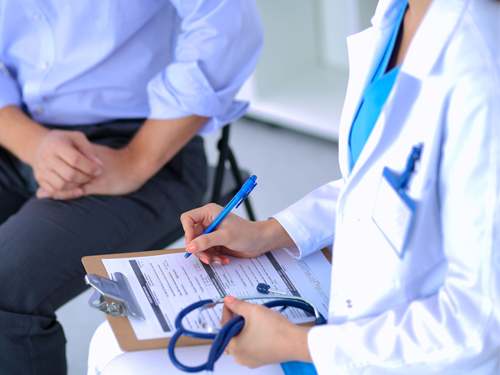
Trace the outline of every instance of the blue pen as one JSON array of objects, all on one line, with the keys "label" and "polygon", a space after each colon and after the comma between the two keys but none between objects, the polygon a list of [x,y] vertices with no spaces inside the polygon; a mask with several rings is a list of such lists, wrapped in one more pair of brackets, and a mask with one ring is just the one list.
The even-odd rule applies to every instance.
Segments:
[{"label": "blue pen", "polygon": [[[199,236],[206,234],[211,233],[225,218],[234,207],[238,208],[240,206],[257,184],[256,181],[257,177],[254,175],[244,183],[242,187],[238,192],[224,208],[208,227]],[[193,253],[187,253],[186,251],[185,258],[187,258]]]}]

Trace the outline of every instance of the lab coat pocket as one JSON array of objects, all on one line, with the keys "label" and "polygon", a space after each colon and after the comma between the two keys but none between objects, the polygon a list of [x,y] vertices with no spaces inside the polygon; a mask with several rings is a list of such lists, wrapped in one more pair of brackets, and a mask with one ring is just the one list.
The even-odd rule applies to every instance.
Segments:
[{"label": "lab coat pocket", "polygon": [[[446,258],[443,251],[442,244],[442,237],[440,207],[439,197],[437,183],[435,178],[422,176],[422,181],[418,181],[409,189],[408,193],[417,203],[417,208],[414,225],[408,244],[407,255],[407,259],[403,266],[402,272],[408,273],[405,279],[407,300],[411,300],[420,297],[427,296],[435,292],[444,280],[444,271],[446,268]],[[429,280],[434,280],[430,283],[429,284]]]},{"label": "lab coat pocket", "polygon": [[398,179],[389,169],[385,168],[378,190],[372,213],[372,220],[400,259],[403,259],[408,242],[408,239],[411,234],[416,210],[416,204],[406,193],[403,189],[398,186]]},{"label": "lab coat pocket", "polygon": [[[427,296],[435,292],[443,282],[446,263],[441,247],[441,235],[436,184],[430,180],[425,184],[426,174],[421,171],[415,178],[416,182],[409,185],[407,193],[415,203],[416,211],[414,223],[403,260],[397,256],[390,244],[372,220],[361,220],[357,228],[353,225],[343,228],[343,233],[337,235],[334,251],[334,264],[332,272],[332,296],[330,308],[334,314],[330,318],[337,322],[344,320],[376,315],[384,311],[413,300]],[[349,198],[351,202],[361,199],[355,190]],[[354,222],[346,210],[346,221]]]}]

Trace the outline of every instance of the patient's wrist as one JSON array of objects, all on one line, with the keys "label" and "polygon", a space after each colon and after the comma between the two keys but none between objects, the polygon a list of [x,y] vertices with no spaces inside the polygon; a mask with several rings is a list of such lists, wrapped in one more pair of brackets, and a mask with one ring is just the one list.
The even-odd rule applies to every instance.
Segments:
[{"label": "patient's wrist", "polygon": [[22,161],[32,166],[35,158],[36,153],[42,139],[50,131],[36,122],[35,122],[24,113],[18,106],[11,105],[0,108],[0,132],[2,136],[0,139],[0,145],[8,150]]},{"label": "patient's wrist", "polygon": [[136,179],[144,181],[149,180],[153,176],[161,169],[163,165],[159,162],[157,157],[146,149],[138,147],[134,147],[134,144],[131,144],[120,150],[126,154],[125,157],[129,166],[129,169]]}]

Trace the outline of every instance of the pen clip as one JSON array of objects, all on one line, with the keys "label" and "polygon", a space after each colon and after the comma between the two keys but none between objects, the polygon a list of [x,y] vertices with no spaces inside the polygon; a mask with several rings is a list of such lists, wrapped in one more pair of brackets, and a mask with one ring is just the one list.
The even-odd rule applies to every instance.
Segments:
[{"label": "pen clip", "polygon": [[423,146],[422,142],[419,144],[414,146],[410,155],[409,155],[404,173],[400,176],[397,182],[398,184],[398,189],[405,189],[412,174],[414,172],[416,163],[420,160]]},{"label": "pen clip", "polygon": [[256,185],[257,187],[257,183],[254,183],[252,187],[249,190],[241,199],[238,203],[235,208],[238,208],[243,202],[252,191],[255,187]]}]

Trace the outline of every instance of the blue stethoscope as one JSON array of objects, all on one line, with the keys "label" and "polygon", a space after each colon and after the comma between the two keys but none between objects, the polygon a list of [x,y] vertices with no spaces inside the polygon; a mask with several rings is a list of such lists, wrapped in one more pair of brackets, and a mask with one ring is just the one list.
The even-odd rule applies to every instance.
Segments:
[{"label": "blue stethoscope", "polygon": [[[183,309],[178,315],[175,321],[175,325],[176,331],[170,341],[168,350],[169,356],[172,362],[178,369],[188,372],[213,371],[215,362],[220,358],[229,342],[233,337],[238,335],[243,328],[245,323],[243,316],[236,316],[224,325],[220,330],[212,327],[207,328],[208,333],[203,333],[191,331],[187,329],[182,325],[182,321],[185,316],[197,309],[203,310],[214,306],[223,303],[223,298],[218,299],[211,299],[201,300],[190,305]],[[206,363],[195,367],[189,367],[179,362],[175,356],[175,346],[178,339],[183,335],[194,338],[214,340]],[[300,297],[288,296],[267,296],[257,295],[241,298],[243,300],[266,299],[273,299],[263,305],[269,308],[277,307],[281,307],[280,312],[284,311],[288,307],[292,307],[300,309],[314,316],[316,325],[325,324],[325,319],[312,303]]]}]

